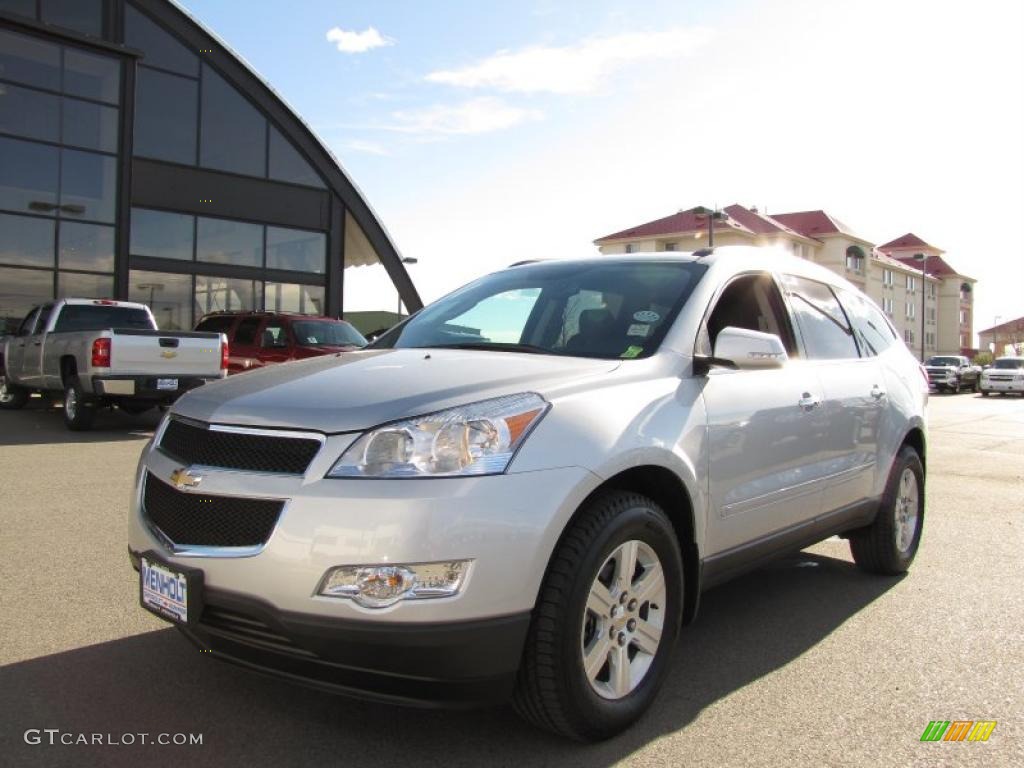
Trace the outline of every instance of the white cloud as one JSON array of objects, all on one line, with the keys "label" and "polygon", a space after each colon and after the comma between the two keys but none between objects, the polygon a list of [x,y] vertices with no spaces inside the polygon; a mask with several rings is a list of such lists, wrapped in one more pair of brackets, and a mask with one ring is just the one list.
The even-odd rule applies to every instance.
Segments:
[{"label": "white cloud", "polygon": [[711,30],[701,27],[678,27],[664,31],[648,33],[630,33],[590,39],[575,45],[563,47],[532,46],[518,51],[501,51],[472,65],[460,69],[435,71],[426,76],[427,81],[469,88],[489,87],[508,92],[546,92],[563,94],[595,91],[604,77],[630,63],[646,60],[667,60],[693,55],[711,39]]},{"label": "white cloud", "polygon": [[394,44],[394,40],[381,34],[377,29],[372,26],[361,32],[351,31],[335,26],[326,32],[326,39],[330,42],[335,43],[338,50],[345,53],[362,53],[378,47],[390,46]]},{"label": "white cloud", "polygon": [[479,98],[455,105],[435,105],[421,109],[396,111],[391,114],[396,123],[388,127],[389,130],[413,134],[456,135],[477,134],[506,129],[525,122],[541,119],[543,115],[538,110],[516,107],[494,98]]},{"label": "white cloud", "polygon": [[348,141],[343,145],[344,149],[348,151],[379,156],[388,156],[391,154],[384,145],[378,142],[354,139]]}]

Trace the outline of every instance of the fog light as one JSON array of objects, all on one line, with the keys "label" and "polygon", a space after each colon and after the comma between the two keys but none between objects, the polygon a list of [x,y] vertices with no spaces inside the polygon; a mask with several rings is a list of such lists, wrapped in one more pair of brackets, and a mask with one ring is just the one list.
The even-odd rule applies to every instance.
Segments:
[{"label": "fog light", "polygon": [[353,599],[359,605],[370,608],[384,608],[404,599],[422,599],[454,596],[462,589],[471,560],[462,560],[438,563],[342,566],[331,569],[325,575],[317,592],[321,596]]}]

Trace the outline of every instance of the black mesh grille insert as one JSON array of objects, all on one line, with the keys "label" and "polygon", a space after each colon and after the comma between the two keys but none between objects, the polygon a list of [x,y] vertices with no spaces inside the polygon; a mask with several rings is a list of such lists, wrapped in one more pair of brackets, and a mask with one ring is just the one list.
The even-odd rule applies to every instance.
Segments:
[{"label": "black mesh grille insert", "polygon": [[316,439],[256,435],[210,430],[175,419],[171,419],[160,442],[161,451],[185,464],[251,471],[296,474],[303,474],[319,450],[322,443]]},{"label": "black mesh grille insert", "polygon": [[278,500],[259,500],[179,492],[150,474],[146,478],[144,497],[144,514],[148,521],[176,545],[239,547],[258,546],[268,541],[285,502]]},{"label": "black mesh grille insert", "polygon": [[200,621],[202,626],[209,632],[237,641],[284,653],[315,658],[315,654],[297,646],[287,637],[280,634],[268,625],[256,618],[213,606],[207,605],[203,610]]}]

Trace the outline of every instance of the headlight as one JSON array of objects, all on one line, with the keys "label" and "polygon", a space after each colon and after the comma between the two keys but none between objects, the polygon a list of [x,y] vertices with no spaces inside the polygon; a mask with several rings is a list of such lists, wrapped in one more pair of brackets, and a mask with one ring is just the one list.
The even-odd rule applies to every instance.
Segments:
[{"label": "headlight", "polygon": [[390,424],[364,434],[349,447],[330,471],[327,477],[400,478],[499,474],[504,472],[519,446],[549,408],[549,404],[536,393],[522,393],[488,400]]}]

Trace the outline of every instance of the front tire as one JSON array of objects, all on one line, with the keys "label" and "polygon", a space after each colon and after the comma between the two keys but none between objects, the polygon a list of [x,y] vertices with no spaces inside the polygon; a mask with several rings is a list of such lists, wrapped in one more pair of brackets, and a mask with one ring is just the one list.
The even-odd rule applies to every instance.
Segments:
[{"label": "front tire", "polygon": [[0,373],[0,410],[17,410],[22,408],[27,402],[30,395],[29,391],[22,388],[10,382],[5,373]]},{"label": "front tire", "polygon": [[990,393],[986,390],[982,389],[980,390],[982,397],[988,397]]},{"label": "front tire", "polygon": [[924,468],[916,451],[911,446],[903,446],[895,458],[875,521],[869,526],[851,533],[849,541],[854,561],[863,571],[882,575],[899,575],[908,570],[919,548],[924,516]]},{"label": "front tire", "polygon": [[82,388],[78,377],[74,376],[68,382],[65,388],[63,417],[67,428],[72,431],[86,431],[90,429],[93,423],[96,411],[95,404],[88,400]]},{"label": "front tire", "polygon": [[527,638],[513,702],[518,713],[535,726],[582,741],[597,741],[616,735],[640,718],[653,701],[666,677],[672,649],[679,632],[683,590],[682,558],[675,530],[659,505],[637,493],[615,491],[602,494],[587,504],[565,533],[550,561]]}]

